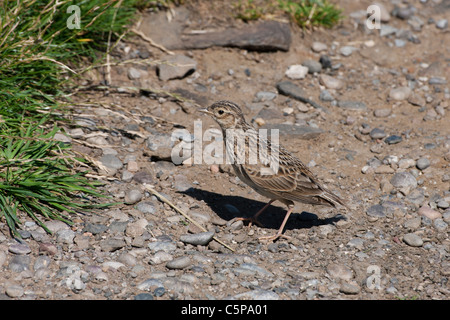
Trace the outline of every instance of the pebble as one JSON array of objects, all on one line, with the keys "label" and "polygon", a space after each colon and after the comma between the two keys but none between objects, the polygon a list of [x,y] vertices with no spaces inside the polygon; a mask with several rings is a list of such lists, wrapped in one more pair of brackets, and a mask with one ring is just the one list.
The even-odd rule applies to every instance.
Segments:
[{"label": "pebble", "polygon": [[245,299],[252,300],[279,300],[280,298],[278,294],[272,291],[266,290],[257,289],[251,291],[245,292],[238,294],[233,297],[235,299],[240,299],[247,300]]},{"label": "pebble", "polygon": [[443,219],[439,218],[438,218],[433,221],[433,226],[439,231],[443,232],[447,229],[448,225]]},{"label": "pebble", "polygon": [[374,112],[374,116],[379,118],[383,118],[387,117],[392,114],[392,109],[390,108],[383,108],[379,109],[376,109]]},{"label": "pebble", "polygon": [[441,19],[437,21],[436,22],[435,24],[438,29],[446,29],[448,26],[448,20],[446,19]]},{"label": "pebble", "polygon": [[169,261],[173,260],[173,256],[167,252],[161,250],[161,251],[156,252],[150,259],[150,263],[154,265],[155,265],[168,262]]},{"label": "pebble", "polygon": [[420,170],[424,170],[430,166],[430,162],[428,158],[423,157],[419,159],[418,159],[416,163],[416,167]]},{"label": "pebble", "polygon": [[149,293],[141,293],[137,294],[134,298],[134,300],[139,300],[137,301],[146,300],[154,300],[153,295]]},{"label": "pebble", "polygon": [[117,170],[122,168],[123,167],[123,163],[122,162],[116,155],[110,154],[105,154],[107,155],[103,155],[100,160],[104,166],[105,166],[110,169],[115,169]]},{"label": "pebble", "polygon": [[286,77],[287,77],[294,80],[303,79],[305,78],[309,70],[307,69],[309,68],[302,65],[291,65],[285,73]]},{"label": "pebble", "polygon": [[379,204],[378,204],[370,206],[366,211],[366,214],[372,217],[378,218],[382,218],[386,216],[385,207]]},{"label": "pebble", "polygon": [[8,266],[10,270],[14,272],[19,273],[23,271],[30,270],[30,266],[31,260],[29,255],[14,255],[10,261]]},{"label": "pebble", "polygon": [[414,233],[408,233],[403,236],[403,241],[408,245],[414,247],[419,247],[423,245],[423,241],[421,237]]},{"label": "pebble", "polygon": [[154,252],[156,252],[161,251],[161,250],[169,253],[175,251],[176,249],[177,248],[175,243],[171,241],[155,241],[157,242],[152,242],[148,244],[149,249]]},{"label": "pebble", "polygon": [[324,69],[328,69],[332,68],[332,61],[330,57],[326,55],[321,55],[319,61]]},{"label": "pebble", "polygon": [[335,100],[335,99],[331,93],[329,91],[325,89],[326,90],[321,90],[319,97],[320,100],[323,101],[331,101]]},{"label": "pebble", "polygon": [[404,190],[411,190],[417,187],[417,181],[415,177],[410,173],[408,172],[396,172],[390,181],[392,185],[396,188],[398,188]]},{"label": "pebble", "polygon": [[339,290],[341,292],[345,294],[358,294],[361,290],[360,286],[359,286],[356,284],[349,283],[347,282],[343,282],[340,287]]},{"label": "pebble", "polygon": [[31,252],[31,249],[27,244],[23,243],[16,243],[14,244],[13,244],[8,247],[8,251],[12,253],[21,255],[25,255]]},{"label": "pebble", "polygon": [[24,290],[22,286],[13,284],[14,285],[8,285],[5,290],[5,292],[9,297],[14,298],[19,298],[24,295]]},{"label": "pebble", "polygon": [[186,268],[192,264],[192,263],[191,259],[187,256],[183,256],[178,258],[177,258],[167,262],[166,267],[169,269],[182,269]]},{"label": "pebble", "polygon": [[354,110],[366,110],[367,108],[366,104],[364,102],[360,101],[344,101],[340,100],[342,101],[338,101],[337,106],[343,109]]},{"label": "pebble", "polygon": [[316,41],[314,42],[313,42],[311,47],[314,52],[319,53],[323,51],[326,51],[328,48],[326,44],[321,42]]},{"label": "pebble", "polygon": [[161,58],[162,64],[157,65],[157,69],[158,75],[160,80],[165,81],[175,79],[179,79],[183,78],[189,74],[195,72],[197,66],[197,62],[193,59],[184,55],[177,54],[175,55],[169,55]]},{"label": "pebble", "polygon": [[125,203],[130,205],[139,202],[143,197],[141,190],[137,189],[130,189],[132,190],[128,190],[125,195]]},{"label": "pebble", "polygon": [[342,280],[347,281],[351,280],[353,276],[353,274],[352,270],[344,265],[335,263],[332,263],[328,265],[326,269],[328,274],[333,278]]},{"label": "pebble", "polygon": [[255,98],[255,102],[262,102],[274,100],[277,96],[278,95],[276,92],[260,91],[256,93]]},{"label": "pebble", "polygon": [[345,47],[341,47],[339,51],[341,55],[345,56],[346,57],[350,56],[353,52],[354,51],[358,49],[352,46],[343,46]]},{"label": "pebble", "polygon": [[426,217],[432,220],[440,218],[442,218],[442,217],[441,213],[433,209],[427,205],[423,205],[425,206],[420,207],[418,211],[418,215]]},{"label": "pebble", "polygon": [[136,205],[136,209],[142,213],[147,214],[155,214],[157,209],[156,208],[155,204],[151,203],[153,202],[145,201],[141,201]]},{"label": "pebble", "polygon": [[75,236],[75,232],[70,229],[66,229],[68,230],[61,230],[56,233],[56,241],[59,243],[68,244],[72,244]]},{"label": "pebble", "polygon": [[379,128],[373,128],[369,134],[372,139],[381,139],[387,136],[384,130]]},{"label": "pebble", "polygon": [[412,91],[409,87],[398,87],[400,88],[391,89],[389,93],[389,96],[390,98],[398,101],[407,100],[410,95],[411,95]]},{"label": "pebble", "polygon": [[126,246],[126,244],[124,240],[122,239],[116,239],[112,238],[110,239],[106,239],[101,241],[100,244],[101,249],[106,252],[113,252]]},{"label": "pebble", "polygon": [[388,144],[390,145],[399,143],[404,139],[400,136],[396,135],[390,135],[392,136],[388,136],[384,141]]},{"label": "pebble", "polygon": [[128,70],[127,74],[129,79],[131,80],[135,80],[140,78],[141,77],[141,73],[138,69],[131,67]]},{"label": "pebble", "polygon": [[180,236],[180,241],[190,244],[195,245],[202,245],[202,246],[206,245],[213,239],[215,232],[213,231],[208,231],[210,232],[205,232],[194,234],[185,234]]},{"label": "pebble", "polygon": [[308,71],[310,74],[317,73],[321,72],[322,68],[322,64],[318,61],[310,59],[303,61],[302,65],[308,68]]},{"label": "pebble", "polygon": [[343,88],[344,86],[344,82],[341,80],[325,74],[321,74],[319,77],[319,82],[327,88],[330,89],[338,90]]}]

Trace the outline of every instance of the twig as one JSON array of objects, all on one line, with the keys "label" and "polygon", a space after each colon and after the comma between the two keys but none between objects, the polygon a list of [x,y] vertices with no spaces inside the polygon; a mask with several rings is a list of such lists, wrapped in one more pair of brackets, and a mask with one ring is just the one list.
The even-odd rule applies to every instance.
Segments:
[{"label": "twig", "polygon": [[[203,231],[206,232],[207,230],[202,226],[190,217],[166,198],[159,193],[151,187],[148,185],[144,184],[144,187],[150,192],[160,199],[162,201],[167,204],[182,215],[189,221],[199,228]],[[235,252],[235,250],[230,247],[214,236],[213,239],[225,247],[233,252]]]},{"label": "twig", "polygon": [[174,53],[163,46],[156,43],[150,38],[140,31],[139,31],[134,28],[133,28],[129,31],[131,31],[138,35],[142,38],[148,42],[153,46],[171,55],[174,55]]}]

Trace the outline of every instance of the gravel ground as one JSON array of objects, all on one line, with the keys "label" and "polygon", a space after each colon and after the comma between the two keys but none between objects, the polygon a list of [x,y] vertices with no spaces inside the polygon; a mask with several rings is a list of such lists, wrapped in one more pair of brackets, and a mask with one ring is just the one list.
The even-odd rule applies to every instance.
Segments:
[{"label": "gravel ground", "polygon": [[[350,299],[448,299],[450,268],[449,252],[450,194],[450,33],[447,20],[450,12],[448,1],[382,1],[382,29],[365,30],[365,11],[370,2],[340,1],[347,19],[335,29],[303,32],[291,26],[292,43],[288,52],[257,52],[234,48],[215,47],[199,50],[172,50],[192,67],[168,71],[181,73],[172,80],[164,68],[142,62],[163,59],[166,54],[138,37],[121,42],[113,54],[115,59],[136,61],[111,68],[112,88],[107,90],[80,90],[74,96],[74,126],[65,128],[70,137],[61,137],[92,160],[93,175],[105,182],[102,190],[123,204],[92,214],[73,216],[73,227],[57,221],[46,223],[53,235],[47,234],[29,218],[23,217],[22,240],[11,239],[4,221],[0,221],[0,299],[160,299],[277,299],[281,300]],[[248,226],[232,217],[253,215],[267,200],[236,179],[227,165],[195,163],[185,155],[176,166],[170,160],[172,147],[191,144],[193,131],[201,125],[201,133],[218,126],[209,118],[195,112],[192,103],[178,102],[166,95],[131,91],[130,87],[151,88],[180,93],[205,106],[217,100],[228,99],[241,105],[247,119],[255,125],[280,128],[281,142],[315,172],[328,187],[349,202],[350,211],[297,204],[284,232],[292,239],[280,239],[274,243],[259,242],[258,237],[275,233],[287,209],[277,202],[261,216],[262,226]],[[227,8],[212,20],[206,2],[198,8],[187,22],[192,29],[212,27],[226,20]],[[104,76],[93,71],[80,83],[85,86],[100,84]],[[163,200],[167,200],[198,222],[202,227],[195,226]],[[159,198],[150,192],[149,186],[163,196]],[[170,139],[177,128],[177,140]],[[204,148],[212,143],[204,139]]]}]

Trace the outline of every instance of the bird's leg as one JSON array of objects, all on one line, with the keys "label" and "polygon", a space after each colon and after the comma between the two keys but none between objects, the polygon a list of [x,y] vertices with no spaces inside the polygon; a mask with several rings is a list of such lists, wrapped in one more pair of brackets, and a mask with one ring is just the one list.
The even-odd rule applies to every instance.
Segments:
[{"label": "bird's leg", "polygon": [[261,209],[254,215],[252,217],[248,218],[240,217],[235,219],[238,221],[240,220],[243,221],[249,221],[249,228],[252,224],[253,223],[261,227],[262,227],[262,224],[257,219],[260,214],[266,210],[268,206],[272,204],[272,203],[276,200],[272,199]]},{"label": "bird's leg", "polygon": [[266,241],[273,241],[279,238],[279,237],[283,237],[287,239],[291,238],[290,237],[283,234],[283,230],[286,224],[288,219],[294,208],[294,205],[289,205],[288,208],[288,210],[282,223],[281,226],[278,231],[275,235],[269,236],[260,237],[259,240]]}]

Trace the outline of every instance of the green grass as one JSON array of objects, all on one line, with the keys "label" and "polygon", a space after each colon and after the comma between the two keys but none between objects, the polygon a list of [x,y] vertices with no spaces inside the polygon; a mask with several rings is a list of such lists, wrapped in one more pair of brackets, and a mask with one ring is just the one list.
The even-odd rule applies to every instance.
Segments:
[{"label": "green grass", "polygon": [[[0,2],[0,221],[5,221],[13,235],[18,236],[17,230],[24,215],[28,215],[45,228],[45,220],[57,219],[70,223],[70,214],[95,207],[95,198],[103,196],[96,189],[97,185],[93,184],[81,173],[74,168],[83,161],[74,155],[69,146],[55,140],[54,135],[61,130],[55,124],[63,121],[67,98],[64,86],[73,79],[83,67],[83,62],[88,61],[92,63],[103,58],[111,40],[119,37],[135,14],[134,1],[98,0],[72,1],[42,1],[34,0],[12,1],[7,0]],[[80,29],[67,29],[67,20],[71,14],[67,9],[72,3],[80,7]]]},{"label": "green grass", "polygon": [[237,12],[236,17],[246,21],[255,20],[266,17],[271,18],[280,14],[287,14],[290,18],[293,21],[302,28],[309,28],[322,26],[325,27],[330,28],[338,23],[342,18],[342,11],[327,0],[262,0],[258,1],[252,0],[239,0],[235,6]]}]

